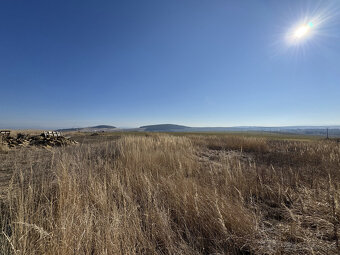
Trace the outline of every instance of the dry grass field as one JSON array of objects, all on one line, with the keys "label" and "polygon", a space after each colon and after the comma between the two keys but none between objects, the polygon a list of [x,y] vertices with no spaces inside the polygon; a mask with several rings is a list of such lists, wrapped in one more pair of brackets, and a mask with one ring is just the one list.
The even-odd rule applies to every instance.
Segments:
[{"label": "dry grass field", "polygon": [[9,150],[0,148],[0,175],[1,217],[0,254],[193,254],[340,254],[339,240],[340,234],[340,144],[334,141],[318,140],[304,141],[234,135],[194,135],[149,134],[83,135],[74,136],[81,144],[65,147],[48,149],[33,147]]}]

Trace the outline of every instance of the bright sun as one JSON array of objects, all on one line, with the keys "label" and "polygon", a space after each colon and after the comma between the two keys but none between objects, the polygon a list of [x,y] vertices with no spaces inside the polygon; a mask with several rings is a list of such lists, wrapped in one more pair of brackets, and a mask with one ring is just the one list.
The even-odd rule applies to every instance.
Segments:
[{"label": "bright sun", "polygon": [[[280,43],[283,43],[283,38],[287,47],[291,47],[295,50],[292,52],[300,52],[304,54],[305,50],[310,47],[314,47],[319,45],[325,38],[325,36],[332,36],[330,34],[335,27],[336,23],[334,19],[339,16],[340,10],[336,5],[330,3],[323,5],[317,5],[314,9],[311,5],[307,10],[300,12],[300,17],[292,17],[292,15],[286,17],[287,23],[284,25],[289,25],[286,31],[280,39]],[[293,21],[292,18],[297,18],[295,22],[288,24],[289,20]]]},{"label": "bright sun", "polygon": [[300,24],[300,25],[294,28],[291,32],[289,36],[291,42],[296,43],[304,41],[311,35],[314,24],[311,22],[308,23]]},{"label": "bright sun", "polygon": [[304,25],[299,27],[295,30],[294,35],[294,37],[297,38],[301,38],[307,35],[310,29],[307,25]]},{"label": "bright sun", "polygon": [[305,24],[300,26],[296,29],[294,33],[294,37],[297,39],[305,37],[308,35],[313,26],[313,23],[311,22],[307,23],[309,24]]}]

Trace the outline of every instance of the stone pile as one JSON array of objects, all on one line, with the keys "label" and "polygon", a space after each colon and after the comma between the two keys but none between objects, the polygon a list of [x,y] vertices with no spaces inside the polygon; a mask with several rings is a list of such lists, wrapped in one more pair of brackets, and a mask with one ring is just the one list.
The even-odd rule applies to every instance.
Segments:
[{"label": "stone pile", "polygon": [[11,148],[19,146],[21,147],[34,146],[50,147],[61,146],[65,146],[70,145],[77,144],[77,142],[69,138],[68,138],[61,136],[55,137],[51,137],[47,136],[44,134],[33,136],[22,134],[19,133],[16,138],[9,136],[6,137],[2,137],[2,142],[6,144]]}]

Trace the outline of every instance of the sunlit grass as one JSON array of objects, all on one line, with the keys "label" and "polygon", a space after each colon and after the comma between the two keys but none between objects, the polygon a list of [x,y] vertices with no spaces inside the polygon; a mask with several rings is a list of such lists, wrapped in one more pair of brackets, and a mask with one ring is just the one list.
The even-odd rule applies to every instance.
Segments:
[{"label": "sunlit grass", "polygon": [[12,180],[9,184],[7,196],[2,200],[0,249],[3,254],[250,254],[337,254],[339,248],[336,240],[339,236],[340,168],[340,146],[336,142],[313,140],[308,142],[260,137],[205,135],[191,134],[187,136],[146,133],[137,135],[103,134],[105,139],[98,142],[91,141],[80,145],[47,151],[42,149],[11,151],[6,157],[17,166]]}]

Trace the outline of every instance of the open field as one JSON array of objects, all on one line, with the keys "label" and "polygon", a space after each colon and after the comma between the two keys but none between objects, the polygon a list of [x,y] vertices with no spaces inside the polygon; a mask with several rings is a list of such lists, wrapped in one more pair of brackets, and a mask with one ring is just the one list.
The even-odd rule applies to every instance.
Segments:
[{"label": "open field", "polygon": [[32,147],[0,150],[0,183],[1,217],[0,254],[340,254],[340,218],[340,144],[334,141],[311,137],[259,134],[182,133],[160,134],[132,133],[73,133],[67,134],[80,144],[58,148],[47,148]]},{"label": "open field", "polygon": [[[187,137],[194,136],[207,136],[230,137],[253,137],[269,139],[280,140],[288,140],[305,141],[318,140],[322,140],[326,137],[321,136],[317,136],[296,134],[290,134],[273,132],[243,131],[238,132],[234,131],[230,131],[226,132],[163,132],[160,134],[167,134],[173,136],[183,136]],[[149,136],[158,132],[150,132],[132,131],[126,132],[117,131],[113,132],[92,133],[84,132],[67,132],[63,134],[70,137],[75,138],[79,141],[89,141],[94,140],[98,141],[103,140],[109,140],[117,138],[128,135],[137,136]]]}]

